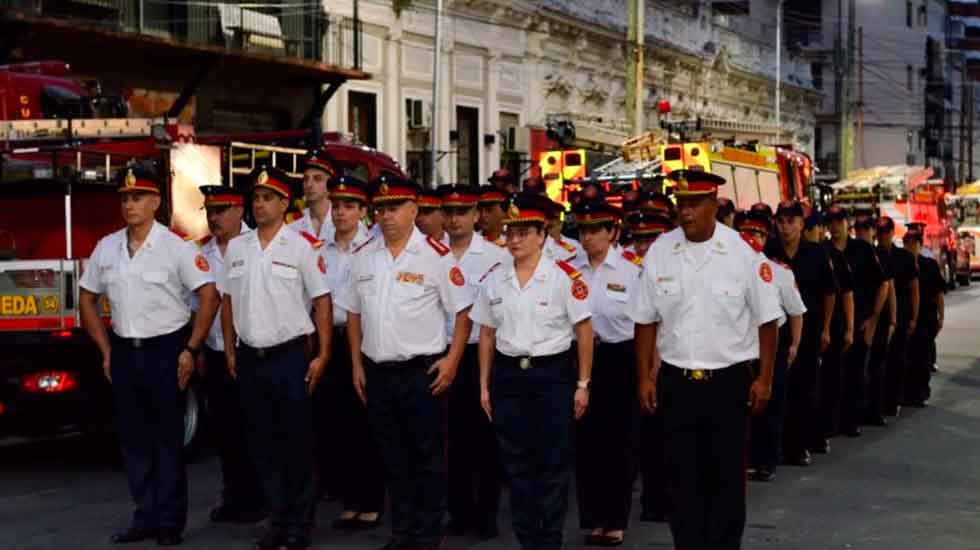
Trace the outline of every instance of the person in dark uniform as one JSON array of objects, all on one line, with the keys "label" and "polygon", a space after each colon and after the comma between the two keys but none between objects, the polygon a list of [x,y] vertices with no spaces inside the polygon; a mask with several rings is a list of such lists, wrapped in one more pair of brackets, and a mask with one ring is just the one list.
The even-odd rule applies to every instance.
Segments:
[{"label": "person in dark uniform", "polygon": [[860,435],[860,427],[865,418],[867,386],[867,371],[869,352],[882,310],[886,303],[889,287],[882,268],[875,253],[873,245],[861,239],[851,238],[848,233],[848,216],[846,211],[838,205],[832,205],[826,213],[831,237],[829,244],[835,249],[843,252],[853,276],[854,328],[853,345],[843,353],[843,367],[839,433],[851,437]]},{"label": "person in dark uniform", "polygon": [[[474,323],[455,379],[449,393],[448,450],[448,508],[450,519],[448,530],[450,535],[474,534],[483,541],[499,535],[497,519],[502,486],[502,472],[494,427],[484,413],[478,397],[480,392],[478,349],[480,326]],[[474,287],[479,286],[480,277],[495,265],[510,262],[511,258],[507,250],[487,241],[474,231],[477,212],[478,188],[463,184],[440,186],[443,207],[446,213],[450,249],[466,279]],[[449,328],[451,333],[454,325],[450,319]]]},{"label": "person in dark uniform", "polygon": [[718,200],[718,208],[717,221],[729,227],[733,227],[736,210],[735,205],[731,199],[719,197]]},{"label": "person in dark uniform", "polygon": [[591,291],[588,300],[595,339],[590,406],[579,425],[577,435],[577,481],[580,527],[591,532],[586,535],[586,543],[607,546],[622,544],[631,511],[635,448],[640,416],[635,396],[635,362],[634,323],[627,313],[628,304],[638,282],[642,259],[633,253],[620,251],[615,245],[623,212],[600,197],[591,200],[578,203],[573,210],[587,257],[581,269],[583,279]]},{"label": "person in dark uniform", "polygon": [[903,405],[922,408],[931,396],[929,385],[932,371],[932,362],[935,355],[936,338],[943,325],[945,310],[944,294],[946,287],[939,265],[935,259],[922,255],[922,250],[925,226],[921,223],[909,223],[903,239],[905,249],[916,257],[919,265],[919,312],[915,329],[910,338],[907,376],[904,392]]},{"label": "person in dark uniform", "polygon": [[908,251],[893,244],[895,230],[894,221],[889,217],[885,216],[878,219],[877,230],[879,246],[892,257],[896,311],[896,327],[889,349],[885,373],[883,399],[883,415],[896,417],[899,415],[904,389],[908,359],[908,342],[916,327],[919,308],[919,271],[916,258]]},{"label": "person in dark uniform", "polygon": [[766,256],[791,266],[806,308],[801,339],[795,362],[789,368],[788,404],[783,440],[784,461],[788,464],[802,466],[810,465],[809,447],[821,435],[818,421],[819,399],[819,359],[831,342],[831,324],[837,288],[830,259],[824,246],[801,239],[804,226],[802,205],[795,201],[783,201],[776,210],[776,223],[779,239],[770,239],[765,248]]},{"label": "person in dark uniform", "polygon": [[869,351],[867,372],[866,407],[863,423],[874,426],[884,426],[888,423],[883,414],[884,379],[889,345],[895,329],[895,302],[892,257],[883,248],[875,246],[875,237],[876,221],[870,212],[858,212],[855,217],[854,228],[856,238],[873,246],[876,257],[881,268],[885,283],[885,302],[880,314]]},{"label": "person in dark uniform", "polygon": [[[347,337],[347,314],[335,301],[333,305],[333,330],[331,359],[314,399],[322,395],[323,408],[318,411],[316,421],[326,429],[325,438],[318,438],[318,447],[322,443],[322,455],[330,455],[336,468],[337,493],[342,505],[341,513],[330,525],[336,530],[364,530],[380,525],[385,496],[383,468],[380,452],[372,436],[365,407],[356,394],[352,382],[351,354]],[[327,265],[327,282],[330,289],[343,289],[349,286],[351,265],[355,251],[370,241],[368,231],[362,221],[367,213],[368,192],[366,183],[351,175],[332,176],[328,181],[333,233],[321,249]]]},{"label": "person in dark uniform", "polygon": [[[313,406],[312,396],[331,353],[332,305],[326,277],[326,262],[317,250],[323,244],[311,234],[292,229],[284,223],[291,196],[288,176],[276,168],[261,166],[250,173],[252,208],[256,229],[230,240],[225,257],[226,270],[218,285],[222,293],[222,325],[227,368],[237,380],[246,424],[246,441],[269,507],[271,526],[256,544],[260,550],[304,550],[310,546],[309,536],[315,511]],[[315,330],[317,345],[313,358],[307,361],[307,340]],[[312,299],[314,316],[312,320],[308,308]]]},{"label": "person in dark uniform", "polygon": [[628,252],[632,252],[642,259],[656,238],[674,228],[668,216],[644,211],[631,212],[627,217],[627,224],[632,237],[632,243],[623,249]]},{"label": "person in dark uniform", "polygon": [[[80,281],[79,307],[83,327],[101,352],[103,370],[112,387],[116,426],[130,489],[136,508],[129,528],[112,536],[112,543],[131,543],[153,538],[162,546],[180,545],[187,517],[187,479],[183,456],[184,422],[184,391],[217,310],[218,301],[210,266],[195,244],[184,240],[154,219],[161,202],[160,181],[148,169],[133,167],[120,172],[121,213],[128,226],[99,240]],[[112,331],[108,334],[97,309],[98,296],[104,294],[112,309]],[[199,303],[192,330],[187,329],[192,313],[184,295],[193,290]]]},{"label": "person in dark uniform", "polygon": [[[838,286],[831,325],[831,342],[821,356],[819,391],[819,432],[810,447],[811,452],[826,454],[830,451],[830,439],[839,433],[841,398],[843,387],[843,356],[853,344],[854,304],[854,279],[849,265],[843,252],[825,240],[827,222],[823,214],[813,213],[808,219],[815,217],[816,243],[824,244],[833,266],[834,276]],[[828,210],[827,215],[840,216],[844,211],[838,207]]]},{"label": "person in dark uniform", "polygon": [[[381,450],[390,499],[392,539],[383,547],[388,550],[436,550],[444,541],[447,492],[445,455],[446,395],[456,375],[471,329],[468,313],[472,303],[472,291],[448,246],[422,234],[414,225],[420,186],[413,181],[385,174],[371,183],[370,194],[382,235],[354,252],[348,289],[337,297],[339,307],[348,312],[348,338],[352,354],[353,385],[362,402],[366,403],[371,430]],[[453,334],[447,334],[447,316],[455,317]]]},{"label": "person in dark uniform", "polygon": [[[636,298],[629,312],[635,322],[638,397],[644,410],[662,409],[669,480],[673,508],[669,522],[677,550],[740,549],[745,520],[745,446],[748,414],[762,412],[770,396],[780,306],[771,266],[737,232],[715,221],[717,189],[724,179],[702,171],[676,170],[671,172],[681,228],[662,235],[647,253]],[[655,347],[661,356],[660,368],[655,368]],[[757,360],[760,366],[757,376],[751,368]]]},{"label": "person in dark uniform", "polygon": [[[591,292],[579,273],[567,263],[547,260],[542,253],[554,204],[544,195],[524,192],[514,198],[508,208],[506,235],[512,262],[493,267],[484,277],[470,317],[481,326],[479,346],[481,405],[495,426],[502,462],[510,484],[512,525],[522,550],[561,550],[574,462],[573,420],[581,418],[588,406],[594,335],[587,300]],[[573,336],[577,338],[578,369],[570,352]]]},{"label": "person in dark uniform", "polygon": [[[210,423],[217,444],[222,473],[222,503],[210,512],[210,520],[217,523],[253,523],[265,518],[264,500],[256,471],[246,447],[244,417],[237,382],[232,378],[225,361],[224,344],[220,316],[215,316],[203,349],[204,377]],[[217,185],[207,185],[199,188],[203,194],[210,235],[201,241],[201,251],[213,271],[216,280],[220,280],[225,273],[224,257],[229,241],[240,234],[252,230],[243,223],[244,209],[244,192],[240,189]]]}]

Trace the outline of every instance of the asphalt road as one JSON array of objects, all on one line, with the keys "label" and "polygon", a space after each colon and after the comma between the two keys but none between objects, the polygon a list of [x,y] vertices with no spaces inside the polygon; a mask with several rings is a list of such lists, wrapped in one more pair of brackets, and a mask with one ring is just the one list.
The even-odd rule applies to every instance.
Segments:
[{"label": "asphalt road", "polygon": [[[980,549],[980,355],[980,284],[947,296],[947,322],[939,343],[941,372],[933,378],[933,399],[926,409],[906,411],[886,428],[867,428],[862,438],[833,440],[831,455],[819,456],[809,468],[781,467],[775,483],[750,485],[745,549],[814,550],[854,549],[863,550]],[[107,536],[128,524],[131,507],[123,473],[111,459],[76,436],[45,442],[6,442],[0,445],[0,550],[111,548]],[[217,460],[206,456],[190,466],[191,508],[184,549],[248,549],[262,528],[210,525],[206,514],[215,501],[219,482]],[[338,509],[334,503],[322,503],[318,513],[321,524],[314,533],[315,548],[374,549],[386,542],[385,529],[352,535],[331,532],[327,525]],[[673,548],[666,525],[633,521],[624,547],[632,549]],[[481,543],[467,538],[450,538],[448,550],[517,548],[508,530],[498,540]],[[569,547],[582,547],[574,508],[566,524]],[[501,513],[501,527],[506,527],[510,518],[505,505]],[[126,546],[133,549],[157,547],[152,543]]]}]

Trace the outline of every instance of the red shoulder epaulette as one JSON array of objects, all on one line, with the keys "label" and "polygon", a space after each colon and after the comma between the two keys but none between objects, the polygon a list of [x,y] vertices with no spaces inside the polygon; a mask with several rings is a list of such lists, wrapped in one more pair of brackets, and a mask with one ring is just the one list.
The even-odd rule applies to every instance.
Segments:
[{"label": "red shoulder epaulette", "polygon": [[581,273],[577,270],[571,265],[565,261],[556,261],[556,263],[560,269],[561,269],[572,279],[576,279],[581,277]]},{"label": "red shoulder epaulette", "polygon": [[310,243],[313,248],[317,249],[321,247],[323,243],[313,235],[305,231],[299,231],[299,234],[306,240]]},{"label": "red shoulder epaulette", "polygon": [[622,253],[622,256],[629,261],[638,266],[643,266],[643,259],[633,252],[627,250]]},{"label": "red shoulder epaulette", "polygon": [[760,253],[762,252],[763,248],[760,244],[756,243],[753,239],[744,233],[739,232],[740,235],[745,243],[749,245],[755,252]]},{"label": "red shoulder epaulette", "polygon": [[169,228],[171,232],[179,237],[183,240],[187,241],[191,241],[192,240],[189,236],[173,227]]},{"label": "red shoulder epaulette", "polygon": [[375,236],[371,236],[369,239],[360,245],[353,249],[351,253],[353,254],[358,252],[364,248],[369,244],[375,239]]},{"label": "red shoulder epaulette", "polygon": [[304,216],[302,211],[295,211],[295,210],[287,213],[285,217],[285,224],[291,224],[303,218]]},{"label": "red shoulder epaulette", "polygon": [[426,241],[440,256],[444,256],[450,253],[450,248],[439,241],[431,237],[427,237]]},{"label": "red shoulder epaulette", "polygon": [[556,239],[557,244],[558,244],[568,252],[576,252],[577,250],[575,246],[568,242],[560,239]]},{"label": "red shoulder epaulette", "polygon": [[480,278],[478,282],[482,283],[498,266],[502,265],[502,263],[501,262],[497,262],[488,269]]},{"label": "red shoulder epaulette", "polygon": [[209,234],[198,240],[197,243],[199,246],[203,247],[213,239],[213,235]]}]

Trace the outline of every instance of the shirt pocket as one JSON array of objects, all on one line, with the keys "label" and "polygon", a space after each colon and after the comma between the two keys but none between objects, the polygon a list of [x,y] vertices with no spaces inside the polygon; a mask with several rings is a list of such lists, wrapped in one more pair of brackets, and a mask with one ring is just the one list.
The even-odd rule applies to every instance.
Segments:
[{"label": "shirt pocket", "polygon": [[725,322],[733,322],[737,320],[742,311],[745,306],[745,286],[738,281],[716,281],[712,283],[712,292],[716,306],[718,321]]},{"label": "shirt pocket", "polygon": [[294,291],[298,286],[300,281],[298,269],[284,265],[272,264],[270,270],[271,275],[270,280],[272,284],[272,289],[275,293],[282,294],[288,294]]},{"label": "shirt pocket", "polygon": [[161,271],[146,271],[141,273],[141,277],[144,282],[150,284],[159,285],[167,283],[169,277],[167,272]]},{"label": "shirt pocket", "polygon": [[623,289],[617,290],[612,289],[607,286],[605,290],[607,296],[610,300],[619,304],[625,304],[629,299],[629,293],[627,292],[627,288],[623,285],[618,285]]}]

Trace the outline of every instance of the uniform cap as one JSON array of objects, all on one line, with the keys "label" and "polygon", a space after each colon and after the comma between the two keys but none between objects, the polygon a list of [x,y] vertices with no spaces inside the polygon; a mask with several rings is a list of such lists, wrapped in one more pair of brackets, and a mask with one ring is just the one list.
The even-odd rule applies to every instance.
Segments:
[{"label": "uniform cap", "polygon": [[244,191],[238,188],[234,188],[221,185],[207,185],[198,187],[204,196],[204,207],[244,206]]},{"label": "uniform cap", "polygon": [[689,197],[707,195],[717,192],[717,187],[725,184],[725,179],[709,172],[705,172],[701,170],[679,169],[671,172],[668,177],[674,182],[673,192],[676,197]]},{"label": "uniform cap", "polygon": [[878,230],[888,232],[894,231],[895,226],[894,222],[892,218],[888,216],[882,216],[878,218],[876,225]]},{"label": "uniform cap", "polygon": [[504,167],[493,172],[487,181],[493,185],[516,185],[516,180],[509,170]]},{"label": "uniform cap", "polygon": [[342,199],[355,200],[364,204],[368,204],[368,196],[367,183],[355,177],[346,175],[331,177],[328,181],[328,188],[330,199]]},{"label": "uniform cap", "polygon": [[834,204],[826,212],[826,219],[829,221],[838,221],[847,220],[848,214],[846,210],[839,205]]},{"label": "uniform cap", "polygon": [[750,211],[740,212],[736,213],[734,224],[734,229],[738,231],[753,231],[764,234],[770,234],[771,226],[770,218],[760,211]]},{"label": "uniform cap", "polygon": [[479,205],[490,204],[503,204],[508,202],[509,198],[506,192],[491,185],[484,185],[479,188],[478,201],[477,201]]},{"label": "uniform cap", "polygon": [[160,194],[160,181],[155,174],[143,166],[135,165],[120,171],[117,177],[119,185],[118,192],[122,193],[135,192],[144,192]]},{"label": "uniform cap", "polygon": [[749,209],[751,211],[757,211],[763,213],[766,217],[771,219],[773,216],[773,211],[771,207],[767,204],[763,202],[759,202],[752,205]]},{"label": "uniform cap", "polygon": [[419,194],[417,201],[419,208],[424,209],[439,209],[443,207],[441,193],[435,189],[427,188],[423,188]]},{"label": "uniform cap", "polygon": [[794,217],[796,216],[803,217],[804,213],[802,205],[798,201],[792,200],[779,202],[775,213],[775,217],[787,216]]},{"label": "uniform cap", "polygon": [[726,197],[720,197],[717,199],[718,203],[718,216],[724,217],[735,212],[736,208],[732,200]]},{"label": "uniform cap", "polygon": [[305,157],[303,166],[304,170],[309,169],[318,169],[326,173],[329,177],[333,177],[339,174],[338,165],[333,157],[322,150],[318,151],[312,151]]},{"label": "uniform cap", "polygon": [[813,227],[826,225],[825,224],[824,216],[821,212],[814,211],[804,219],[804,229],[812,229]]},{"label": "uniform cap", "polygon": [[906,225],[906,232],[902,240],[918,239],[921,242],[924,238],[925,228],[925,224],[920,222],[912,222],[907,224]]},{"label": "uniform cap", "polygon": [[656,236],[673,229],[673,225],[669,218],[661,214],[650,212],[639,211],[633,213],[628,216],[627,221],[631,235],[635,237]]},{"label": "uniform cap", "polygon": [[549,221],[554,203],[544,195],[536,193],[528,193],[525,192],[513,195],[506,210],[508,216],[504,221],[504,225],[520,225],[534,223],[545,223]]},{"label": "uniform cap", "polygon": [[608,223],[617,223],[622,220],[623,214],[621,210],[603,200],[594,200],[580,203],[572,210],[575,215],[576,223],[580,226],[587,226]]},{"label": "uniform cap", "polygon": [[479,191],[476,187],[465,184],[449,184],[440,186],[438,190],[442,201],[443,208],[471,208],[477,205],[479,198]]},{"label": "uniform cap", "polygon": [[412,201],[416,201],[421,191],[421,187],[416,183],[406,178],[389,174],[384,174],[374,180],[369,187],[369,192],[372,204],[378,204],[387,202],[404,201],[408,200]]},{"label": "uniform cap", "polygon": [[674,205],[667,196],[659,192],[653,191],[641,191],[637,194],[636,205],[639,210],[647,212],[659,213],[669,217]]},{"label": "uniform cap", "polygon": [[291,192],[290,177],[283,171],[274,167],[262,165],[253,170],[250,174],[249,178],[253,185],[252,191],[258,188],[267,188],[287,199],[291,198]]},{"label": "uniform cap", "polygon": [[522,190],[524,192],[542,194],[546,194],[546,187],[543,179],[539,176],[531,176],[523,181]]}]

